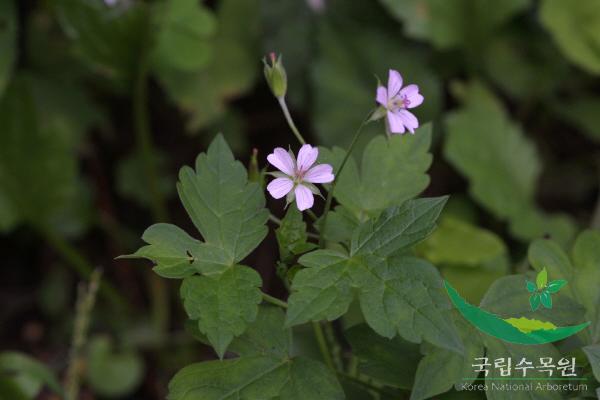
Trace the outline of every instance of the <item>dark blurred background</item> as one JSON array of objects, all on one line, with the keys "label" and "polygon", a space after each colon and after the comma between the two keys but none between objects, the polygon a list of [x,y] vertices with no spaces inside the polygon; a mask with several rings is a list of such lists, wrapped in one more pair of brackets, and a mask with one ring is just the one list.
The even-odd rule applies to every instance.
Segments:
[{"label": "dark blurred background", "polygon": [[[177,297],[178,283],[154,276],[148,262],[113,259],[138,249],[142,231],[156,221],[172,222],[198,237],[177,198],[175,187],[178,168],[192,164],[218,131],[223,133],[239,159],[246,165],[256,147],[260,166],[266,166],[266,155],[276,146],[298,146],[262,76],[261,58],[271,51],[282,53],[289,80],[287,100],[299,128],[310,144],[346,147],[361,120],[373,106],[377,76],[386,79],[388,67],[400,70],[406,83],[418,83],[426,101],[415,111],[421,122],[434,121],[433,162],[427,195],[451,194],[450,212],[487,231],[505,244],[506,265],[499,270],[481,270],[475,279],[485,284],[520,265],[528,240],[548,234],[567,244],[578,229],[600,223],[598,197],[600,137],[600,4],[597,0],[387,0],[358,2],[327,0],[224,0],[203,2],[195,0],[0,0],[0,303],[1,351],[21,351],[45,364],[62,379],[69,363],[78,284],[87,281],[93,268],[103,269],[103,285],[91,316],[80,398],[163,399],[170,376],[185,364],[215,357],[211,349],[198,343],[184,329],[185,314]],[[287,293],[275,274],[277,246],[273,234],[246,260],[263,276],[264,290],[283,299]],[[48,388],[38,393],[40,380],[28,378],[18,384],[34,397],[53,398]],[[361,143],[383,132],[383,124],[371,124]],[[270,200],[268,206],[277,217],[283,214],[283,203]],[[469,143],[478,144],[480,157],[472,163]],[[507,211],[502,204],[515,202],[518,211]],[[490,202],[485,193],[493,193],[498,202]],[[486,287],[472,293],[476,299]],[[7,380],[1,378],[0,395]]]}]

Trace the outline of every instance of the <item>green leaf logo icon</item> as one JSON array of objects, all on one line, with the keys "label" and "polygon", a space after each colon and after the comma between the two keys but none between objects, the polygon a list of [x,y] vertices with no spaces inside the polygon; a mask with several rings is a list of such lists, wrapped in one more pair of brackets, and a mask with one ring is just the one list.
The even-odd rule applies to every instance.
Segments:
[{"label": "green leaf logo icon", "polygon": [[568,282],[565,280],[555,280],[548,283],[548,274],[546,268],[544,268],[536,275],[536,282],[526,281],[526,288],[531,294],[529,300],[532,311],[536,311],[542,304],[545,308],[552,309],[552,301],[551,294],[556,293]]},{"label": "green leaf logo icon", "polygon": [[537,289],[542,289],[546,286],[547,282],[548,274],[547,276],[547,271],[544,267],[537,275],[536,279]]}]

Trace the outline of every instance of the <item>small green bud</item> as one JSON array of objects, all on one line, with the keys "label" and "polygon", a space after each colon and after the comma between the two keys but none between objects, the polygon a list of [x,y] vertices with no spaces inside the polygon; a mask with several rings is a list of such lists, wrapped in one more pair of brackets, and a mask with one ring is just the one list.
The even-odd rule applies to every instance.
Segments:
[{"label": "small green bud", "polygon": [[269,53],[269,61],[265,58],[263,59],[264,67],[264,74],[268,84],[272,92],[276,98],[284,98],[287,90],[287,76],[281,60],[281,54],[278,58],[275,53]]}]

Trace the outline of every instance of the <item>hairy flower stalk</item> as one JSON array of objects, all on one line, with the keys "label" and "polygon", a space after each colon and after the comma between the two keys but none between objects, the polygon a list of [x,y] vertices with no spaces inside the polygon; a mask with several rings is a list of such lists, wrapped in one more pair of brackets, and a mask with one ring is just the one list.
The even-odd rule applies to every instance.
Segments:
[{"label": "hairy flower stalk", "polygon": [[301,212],[312,207],[314,203],[314,194],[320,195],[320,190],[313,184],[318,183],[329,183],[334,180],[333,167],[328,164],[321,164],[313,166],[317,159],[318,155],[318,148],[306,144],[301,147],[296,160],[293,154],[280,147],[274,149],[273,153],[269,154],[267,158],[268,162],[277,168],[280,172],[270,173],[277,178],[270,182],[267,189],[272,196],[277,200],[287,195],[287,204],[292,203],[295,199],[297,207]]}]

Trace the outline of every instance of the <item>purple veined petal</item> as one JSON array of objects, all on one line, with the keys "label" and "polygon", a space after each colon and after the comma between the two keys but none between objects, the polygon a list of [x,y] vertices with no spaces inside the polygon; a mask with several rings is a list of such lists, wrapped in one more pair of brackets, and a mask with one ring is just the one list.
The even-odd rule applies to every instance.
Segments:
[{"label": "purple veined petal", "polygon": [[423,103],[424,98],[419,92],[419,88],[416,84],[411,84],[402,89],[401,89],[399,93],[400,97],[404,98],[409,101],[405,103],[407,108],[413,108],[418,106]]},{"label": "purple veined petal", "polygon": [[404,125],[410,132],[414,134],[414,130],[419,127],[419,124],[417,119],[415,115],[408,111],[403,109],[398,111],[398,114],[402,121]]},{"label": "purple veined petal", "polygon": [[390,69],[389,71],[387,92],[388,90],[388,98],[392,98],[396,96],[399,92],[402,86],[403,82],[402,77],[398,71]]},{"label": "purple veined petal", "polygon": [[388,99],[387,93],[387,89],[383,86],[379,86],[377,89],[376,97],[376,101],[381,105],[385,107],[387,107]]},{"label": "purple veined petal", "polygon": [[268,162],[274,166],[281,171],[290,176],[294,176],[295,170],[295,163],[291,156],[289,155],[287,151],[280,147],[274,149],[273,153],[269,154],[267,157]]},{"label": "purple veined petal", "polygon": [[315,166],[308,170],[304,176],[303,180],[307,182],[314,183],[331,183],[334,179],[334,174],[332,173],[333,169],[331,165],[327,164],[321,164]]},{"label": "purple veined petal", "polygon": [[312,207],[314,203],[314,198],[313,194],[310,189],[300,184],[296,186],[295,191],[296,203],[297,207],[301,212]]},{"label": "purple veined petal", "polygon": [[394,112],[388,111],[387,116],[388,127],[389,127],[391,133],[397,134],[401,134],[405,133],[405,128],[404,123],[402,119],[398,114]]},{"label": "purple veined petal", "polygon": [[292,180],[288,178],[277,178],[268,183],[267,189],[273,198],[278,199],[282,198],[292,190],[294,185]]},{"label": "purple veined petal", "polygon": [[297,167],[298,171],[302,172],[306,171],[313,165],[317,158],[319,153],[317,147],[313,147],[310,145],[306,144],[301,147],[298,153],[297,163]]}]

